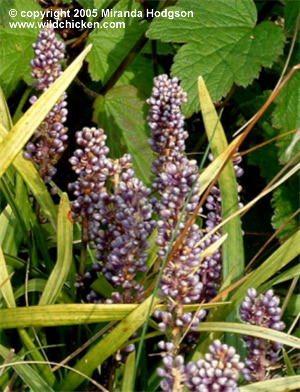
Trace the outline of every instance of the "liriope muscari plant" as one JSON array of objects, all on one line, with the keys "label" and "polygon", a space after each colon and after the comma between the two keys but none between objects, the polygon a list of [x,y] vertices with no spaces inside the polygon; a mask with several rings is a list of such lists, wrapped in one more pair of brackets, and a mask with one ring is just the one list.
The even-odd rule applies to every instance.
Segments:
[{"label": "liriope muscari plant", "polygon": [[[185,140],[188,136],[184,128],[184,119],[180,109],[181,104],[185,102],[186,95],[178,84],[177,78],[169,79],[167,75],[161,75],[155,78],[151,97],[147,101],[150,106],[148,121],[151,131],[151,139],[150,144],[153,151],[158,154],[153,163],[152,170],[154,177],[153,186],[160,196],[154,203],[159,216],[157,224],[158,232],[156,243],[159,247],[158,256],[163,261],[168,249],[175,227],[179,224],[178,237],[184,228],[188,215],[196,208],[198,200],[199,186],[197,182],[198,172],[196,161],[190,160],[185,156]],[[197,244],[202,236],[201,230],[197,224],[193,224],[189,229],[180,248],[166,266],[160,284],[160,296],[167,299],[168,311],[156,311],[155,315],[160,321],[159,326],[162,331],[169,329],[172,336],[180,336],[180,331],[191,323],[192,330],[196,328],[199,322],[206,315],[205,311],[200,311],[194,318],[191,312],[183,312],[183,305],[200,302],[203,286],[196,271],[200,263],[201,248]],[[190,197],[186,207],[186,213],[180,223],[180,217],[188,195]]]},{"label": "liriope muscari plant", "polygon": [[[168,262],[164,270],[160,284],[160,296],[166,299],[168,311],[156,310],[154,314],[159,321],[159,328],[167,334],[169,340],[159,342],[158,346],[162,353],[164,367],[157,370],[162,379],[161,386],[165,391],[180,390],[184,385],[195,391],[226,390],[231,387],[235,391],[238,370],[231,381],[218,372],[216,377],[221,379],[219,387],[213,375],[209,381],[204,378],[190,376],[188,383],[187,368],[184,364],[184,357],[176,354],[180,343],[187,330],[191,332],[187,336],[192,343],[198,323],[206,317],[206,313],[203,309],[196,313],[184,312],[184,305],[194,303],[209,302],[216,294],[221,274],[221,250],[217,249],[212,255],[206,257],[200,262],[201,253],[221,236],[220,231],[209,237],[207,241],[199,245],[199,241],[204,237],[200,228],[195,222],[188,230],[179,248]],[[167,75],[161,75],[155,78],[151,97],[147,101],[150,106],[148,121],[151,132],[150,146],[157,156],[152,165],[152,171],[154,175],[153,186],[159,197],[152,202],[160,218],[157,223],[158,233],[156,243],[159,247],[158,256],[161,261],[164,259],[176,227],[178,231],[175,240],[180,236],[190,213],[194,211],[199,200],[198,168],[195,161],[188,159],[185,154],[185,141],[189,134],[184,129],[184,118],[181,112],[181,106],[186,100],[186,95],[178,84],[178,78],[169,79]],[[205,229],[207,233],[221,221],[221,208],[220,191],[215,185],[206,201],[207,218],[205,222]],[[242,175],[242,171],[239,167],[240,159],[236,158],[234,162],[235,171],[237,176]],[[210,349],[214,350],[218,345],[233,354],[235,349],[222,346],[220,342],[216,342]],[[197,364],[189,364],[190,374],[193,368],[196,373]],[[204,387],[204,383],[210,382],[210,386]],[[185,207],[186,212],[182,217],[182,212]]]},{"label": "liriope muscari plant", "polygon": [[[68,112],[66,108],[67,104],[66,100],[67,95],[64,93],[35,132],[33,138],[26,146],[26,150],[24,153],[24,157],[36,163],[38,168],[39,173],[44,182],[48,183],[56,173],[55,166],[65,149],[65,144],[68,138],[67,129],[64,124],[66,121]],[[60,62],[64,57],[64,43],[58,40],[55,35],[54,31],[51,27],[47,27],[39,32],[37,40],[33,45],[35,57],[30,63],[32,70],[31,76],[35,81],[33,87],[42,92],[48,89],[61,74],[62,70]],[[37,100],[37,96],[35,95],[30,98],[31,105]]]},{"label": "liriope muscari plant", "polygon": [[[234,348],[222,343],[216,339],[209,347],[209,353],[204,354],[204,358],[194,362],[190,362],[185,365],[183,356],[179,355],[173,357],[167,354],[163,354],[162,362],[164,366],[157,369],[158,375],[163,378],[160,384],[163,391],[182,391],[184,387],[189,391],[198,392],[239,392],[237,384],[240,375],[240,371],[244,368],[244,364],[240,361],[240,357],[236,352]],[[174,347],[166,347],[171,343],[160,342],[160,348],[169,351]]]},{"label": "liriope muscari plant", "polygon": [[[108,156],[109,150],[105,143],[106,137],[102,129],[91,128],[86,128],[76,133],[76,140],[80,147],[74,152],[74,156],[70,158],[70,163],[78,176],[77,180],[69,185],[69,189],[76,198],[72,203],[73,217],[82,224],[82,241],[90,244],[91,248],[96,249],[96,258],[99,262],[92,267],[96,271],[102,271],[106,278],[115,288],[120,287],[122,292],[114,292],[109,302],[122,303],[129,303],[134,301],[134,297],[142,294],[143,289],[135,279],[136,273],[145,271],[145,264],[147,257],[146,251],[149,245],[147,240],[154,227],[154,222],[152,218],[152,206],[149,200],[150,189],[146,188],[143,183],[134,176],[130,155],[126,154],[119,159],[112,160]],[[78,277],[77,287],[83,287],[86,283],[84,278],[90,279],[92,273],[88,272],[82,277]],[[90,302],[96,302],[100,300],[96,292],[91,291],[86,298]]]},{"label": "liriope muscari plant", "polygon": [[[203,284],[203,295],[207,301],[211,300],[217,293],[217,289],[220,282],[222,265],[222,254],[221,247],[215,250],[213,254],[204,258],[198,271],[201,277]],[[207,198],[204,207],[204,213],[206,217],[204,220],[205,231],[208,233],[215,227],[222,222],[221,205],[221,199],[220,190],[217,183],[211,189],[210,193]],[[237,179],[243,175],[243,170],[239,165],[243,159],[237,153],[233,160],[235,174]],[[207,247],[219,239],[222,234],[221,230],[217,230],[204,242],[203,247]],[[238,183],[237,194],[241,192],[242,188]],[[240,197],[238,196],[239,205],[240,209],[243,205],[240,201]],[[213,161],[213,155],[209,153],[209,160]]]},{"label": "liriope muscari plant", "polygon": [[[246,323],[276,330],[281,331],[285,328],[285,324],[281,320],[281,309],[279,306],[280,301],[278,297],[275,296],[273,290],[269,290],[264,294],[260,294],[258,297],[256,290],[253,288],[249,288],[240,307],[240,315],[242,320]],[[281,345],[280,343],[267,341],[256,337],[244,336],[244,340],[246,344],[248,355],[245,361],[245,367],[243,370],[244,379],[249,382],[262,381],[267,379],[267,369],[276,362]]]}]

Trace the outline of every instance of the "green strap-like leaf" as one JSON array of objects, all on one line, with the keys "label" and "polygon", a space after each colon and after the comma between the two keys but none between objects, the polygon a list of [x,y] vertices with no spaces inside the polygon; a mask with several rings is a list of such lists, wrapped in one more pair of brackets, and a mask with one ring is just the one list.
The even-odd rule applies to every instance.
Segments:
[{"label": "green strap-like leaf", "polygon": [[300,375],[296,376],[282,378],[278,378],[261,382],[255,383],[248,385],[240,387],[240,392],[284,392],[296,390],[299,391],[300,385]]},{"label": "green strap-like leaf", "polygon": [[[240,216],[236,216],[223,226],[222,231],[223,235],[228,235],[228,239],[223,243],[222,250],[222,269],[223,281],[230,285],[231,281],[235,281],[243,276],[244,266],[244,253],[242,233],[241,222]],[[225,151],[228,146],[226,136],[202,76],[198,78],[198,88],[201,111],[203,117],[205,128],[214,158],[219,156]],[[225,219],[238,210],[238,195],[237,191],[238,187],[232,161],[230,160],[222,172],[218,180],[218,185],[220,189],[222,212],[222,218]],[[242,350],[241,342],[238,339],[233,341],[231,336],[227,336],[227,342],[232,345],[238,348],[238,352]],[[227,321],[238,321],[238,313],[234,309],[233,313],[227,316]],[[234,335],[233,339],[237,339]]]},{"label": "green strap-like leaf", "polygon": [[[232,279],[239,278],[242,276],[244,268],[244,255],[241,224],[240,217],[238,216],[223,226],[223,234],[228,234],[228,241],[225,241],[222,248],[222,261],[223,281],[227,278],[232,271]],[[201,110],[208,139],[211,144],[211,149],[214,157],[218,157],[228,146],[225,133],[221,124],[219,118],[202,77],[199,77],[198,83],[198,87]],[[222,213],[222,219],[226,218],[238,210],[237,182],[232,162],[229,162],[222,172],[218,180],[221,195]]]},{"label": "green strap-like leaf", "polygon": [[[106,359],[118,350],[144,322],[148,313],[148,309],[152,300],[151,296],[134,310],[123,320],[108,334],[105,337],[92,347],[89,350],[79,361],[75,366],[75,369],[87,375],[89,375]],[[60,385],[60,390],[76,390],[78,386],[82,383],[84,379],[74,372],[69,372]],[[157,300],[155,300],[154,305],[156,304]]]},{"label": "green strap-like leaf", "polygon": [[[18,328],[22,326],[31,327],[38,327],[85,324],[102,322],[117,321],[129,316],[130,312],[138,311],[139,305],[131,304],[65,304],[59,304],[51,305],[20,307],[12,309],[0,309],[1,329]],[[184,311],[195,311],[200,308],[198,303],[194,305],[188,305],[184,306]],[[222,306],[226,305],[226,303],[216,303],[201,305],[203,309]],[[42,280],[38,279],[29,286],[33,289],[41,288]],[[16,293],[17,296],[24,291],[22,287]],[[166,310],[166,306],[156,306],[160,309]]]},{"label": "green strap-like leaf", "polygon": [[215,322],[206,322],[198,324],[200,325],[197,328],[198,331],[222,332],[227,332],[232,333],[252,336],[281,343],[295,348],[300,348],[300,339],[291,335],[271,329],[257,326],[239,323]]},{"label": "green strap-like leaf", "polygon": [[63,193],[62,195],[58,213],[57,234],[57,261],[53,270],[48,280],[45,288],[39,302],[40,305],[50,304],[54,303],[61,290],[70,270],[72,262],[72,251],[73,231],[73,227],[69,202],[67,194]]},{"label": "green strap-like leaf", "polygon": [[[57,217],[57,212],[54,204],[45,185],[34,166],[31,162],[23,158],[22,152],[20,152],[14,160],[13,163],[14,168],[19,172],[25,182],[28,186],[32,192],[37,201],[41,207],[43,213],[50,221],[55,227],[56,223]],[[8,133],[6,129],[0,124],[0,141],[5,138]]]},{"label": "green strap-like leaf", "polygon": [[[39,374],[33,370],[31,366],[27,364],[22,364],[14,365],[14,362],[21,362],[24,360],[16,355],[13,355],[9,362],[11,362],[11,366],[14,370],[21,378],[30,389],[34,392],[54,392],[53,390]],[[0,355],[5,359],[10,355],[11,351],[2,345],[0,345]],[[48,365],[43,365],[46,366]]]},{"label": "green strap-like leaf", "polygon": [[14,160],[35,131],[70,84],[80,69],[84,59],[87,54],[91,49],[89,45],[50,87],[30,108],[14,126],[11,130],[5,137],[0,144],[0,178],[9,166]]},{"label": "green strap-like leaf", "polygon": [[133,376],[135,365],[135,351],[131,353],[130,353],[126,361],[123,374],[122,387],[122,392],[126,392],[133,391],[134,389],[133,380]]},{"label": "green strap-like leaf", "polygon": [[1,286],[0,290],[4,298],[6,304],[8,308],[13,308],[16,306],[15,299],[13,293],[13,291],[9,277],[9,275],[7,269],[6,264],[2,250],[1,246],[0,248],[0,283],[5,281],[6,283]]}]

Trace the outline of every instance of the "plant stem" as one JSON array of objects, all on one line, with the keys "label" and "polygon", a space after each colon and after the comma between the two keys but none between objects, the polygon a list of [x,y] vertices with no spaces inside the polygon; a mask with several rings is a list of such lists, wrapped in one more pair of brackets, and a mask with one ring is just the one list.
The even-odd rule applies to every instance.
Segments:
[{"label": "plant stem", "polygon": [[85,265],[86,261],[87,247],[87,243],[85,240],[86,235],[85,234],[86,229],[84,227],[82,230],[82,239],[81,246],[80,261],[78,274],[81,276],[84,274]]},{"label": "plant stem", "polygon": [[23,107],[25,104],[32,90],[32,88],[31,87],[27,87],[27,88],[23,94],[21,99],[13,116],[13,118],[12,120],[14,124],[17,122],[22,115],[23,114],[22,111]]}]

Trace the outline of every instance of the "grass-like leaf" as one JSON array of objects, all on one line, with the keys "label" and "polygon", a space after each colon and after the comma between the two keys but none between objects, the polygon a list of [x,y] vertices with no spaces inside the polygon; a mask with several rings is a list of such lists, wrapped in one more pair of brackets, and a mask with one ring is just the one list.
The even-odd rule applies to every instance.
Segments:
[{"label": "grass-like leaf", "polygon": [[3,91],[0,86],[0,124],[2,124],[4,128],[9,129],[13,126],[12,120],[10,115],[7,103],[4,96]]},{"label": "grass-like leaf", "polygon": [[63,193],[62,195],[58,213],[57,234],[57,261],[53,270],[48,280],[45,288],[39,302],[40,305],[44,305],[54,303],[61,290],[70,270],[72,261],[72,251],[73,229],[70,206],[67,194]]},{"label": "grass-like leaf", "polygon": [[1,246],[0,248],[0,282],[5,282],[1,287],[0,289],[4,298],[7,307],[10,308],[14,308],[16,305],[14,296],[13,291],[9,277],[9,275],[7,269],[6,264],[2,250]]},{"label": "grass-like leaf", "polygon": [[[30,306],[26,307],[20,307],[12,309],[0,309],[1,329],[18,328],[24,326],[38,327],[71,325],[86,324],[93,323],[115,321],[121,320],[130,315],[131,312],[139,312],[136,314],[141,315],[138,309],[140,305],[132,304],[73,304],[65,303],[63,304]],[[212,304],[196,304],[184,306],[184,311],[197,311],[201,305],[202,310],[226,305],[226,303],[214,303]],[[45,281],[41,279],[35,279],[33,282],[28,284],[28,291],[41,290],[45,284]],[[20,287],[16,292],[14,296],[18,297],[24,293],[24,287]],[[166,306],[158,305],[157,308],[166,310]]]},{"label": "grass-like leaf", "polygon": [[0,178],[21,151],[24,146],[58,100],[70,84],[80,69],[84,59],[91,49],[89,45],[73,62],[53,84],[30,108],[14,126],[0,144]]},{"label": "grass-like leaf", "polygon": [[291,268],[283,272],[279,275],[270,280],[261,286],[260,286],[259,290],[260,292],[264,292],[268,289],[278,284],[294,278],[298,276],[300,276],[300,265],[298,262],[298,264]]},{"label": "grass-like leaf", "polygon": [[[54,392],[53,390],[46,382],[37,372],[33,370],[31,366],[27,364],[18,365],[14,365],[14,362],[22,362],[22,358],[16,355],[13,355],[10,361],[11,362],[11,366],[14,370],[21,378],[26,384],[33,392]],[[0,345],[0,355],[5,359],[10,355],[11,351],[2,345]]]},{"label": "grass-like leaf", "polygon": [[[222,229],[222,235],[228,235],[228,240],[223,243],[222,248],[222,268],[223,282],[225,279],[229,286],[231,281],[235,281],[242,277],[245,265],[244,260],[244,253],[242,233],[241,222],[240,216],[236,216],[225,224]],[[228,147],[226,136],[212,100],[202,77],[198,77],[198,91],[202,115],[206,132],[210,145],[213,156],[217,157],[225,151]],[[238,203],[237,182],[232,161],[230,160],[219,177],[218,182],[221,196],[222,218],[225,219],[238,210]],[[232,341],[231,337],[227,336],[228,343],[238,346],[240,352],[241,346],[240,340]],[[238,320],[238,316],[235,309],[232,314],[228,315],[228,321],[234,321]]]},{"label": "grass-like leaf", "polygon": [[[237,216],[224,225],[222,230],[223,234],[228,234],[228,241],[225,241],[222,248],[222,263],[223,279],[226,279],[234,267],[234,271],[232,275],[233,280],[241,277],[244,269],[244,255],[242,234],[240,217]],[[214,157],[218,157],[228,146],[225,134],[219,118],[202,77],[198,78],[198,90],[201,110],[208,139],[210,142],[212,152]],[[237,182],[232,162],[230,161],[222,172],[218,180],[221,195],[222,211],[222,216],[224,219],[233,213],[238,210]]]},{"label": "grass-like leaf", "polygon": [[134,389],[132,374],[134,373],[135,363],[135,352],[131,352],[133,353],[130,353],[126,361],[124,369],[122,385],[122,392],[124,392],[133,391]]},{"label": "grass-like leaf", "polygon": [[[212,311],[208,317],[208,321],[214,321],[224,320],[233,310],[238,308],[245,295],[248,288],[253,287],[260,291],[260,287],[265,281],[269,279],[281,269],[299,255],[300,251],[299,247],[300,239],[300,230],[291,237],[283,244],[259,267],[249,275],[248,279],[238,288],[230,298],[231,303],[217,310],[218,312]],[[201,352],[207,352],[207,347],[210,343],[212,339],[204,338],[200,340],[197,350],[193,354],[193,360],[197,360]],[[216,333],[213,338],[219,337],[219,333]]]},{"label": "grass-like leaf", "polygon": [[278,378],[261,382],[250,384],[249,385],[240,387],[240,392],[280,392],[291,391],[295,390],[299,391],[300,381],[300,376],[298,375],[299,376],[286,377],[282,378]]},{"label": "grass-like leaf", "polygon": [[[57,212],[55,208],[54,204],[47,190],[46,186],[39,175],[33,164],[29,161],[23,158],[21,151],[13,161],[13,165],[20,174],[25,182],[31,190],[36,199],[41,207],[43,213],[50,221],[54,225],[56,224],[57,216]],[[0,141],[5,138],[8,133],[6,129],[0,124]]]},{"label": "grass-like leaf", "polygon": [[199,324],[197,328],[198,331],[223,332],[227,332],[232,333],[253,336],[259,338],[273,341],[287,345],[296,348],[300,349],[300,339],[291,335],[271,329],[258,326],[239,323],[219,322],[204,322]]},{"label": "grass-like leaf", "polygon": [[263,283],[300,254],[300,231],[298,231],[286,241],[260,266],[256,270],[252,272],[250,276],[233,295],[231,298],[233,304],[229,306],[233,306],[241,301],[245,294],[247,289],[250,287],[258,288]]},{"label": "grass-like leaf", "polygon": [[[150,296],[124,319],[108,334],[99,342],[89,349],[89,350],[80,360],[75,366],[75,369],[87,375],[91,375],[94,370],[106,359],[120,348],[129,338],[145,321],[148,311],[149,306],[152,301],[152,297]],[[83,378],[77,374],[69,372],[60,385],[60,390],[74,390],[83,382]],[[154,300],[154,306],[158,300]]]}]

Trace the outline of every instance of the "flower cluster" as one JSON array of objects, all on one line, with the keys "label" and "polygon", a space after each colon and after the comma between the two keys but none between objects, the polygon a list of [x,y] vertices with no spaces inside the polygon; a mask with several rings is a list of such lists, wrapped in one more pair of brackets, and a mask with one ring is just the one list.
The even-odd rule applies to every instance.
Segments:
[{"label": "flower cluster", "polygon": [[74,154],[69,160],[72,165],[72,168],[78,176],[77,180],[68,186],[69,191],[77,198],[72,203],[73,218],[80,221],[83,228],[83,241],[87,242],[95,239],[94,230],[94,214],[99,211],[96,206],[99,201],[105,194],[105,187],[106,179],[110,171],[111,166],[110,161],[107,157],[109,150],[106,144],[106,136],[103,129],[89,128],[86,127],[81,131],[76,132],[76,142],[81,148],[75,150]]},{"label": "flower cluster", "polygon": [[[203,297],[206,301],[210,301],[216,294],[218,285],[221,277],[222,259],[221,249],[217,249],[213,254],[206,257],[201,264],[199,271],[204,286]],[[217,185],[212,187],[212,188],[205,202],[205,212],[206,214],[205,227],[207,234],[215,227],[222,222],[221,207],[221,198],[220,191]],[[243,170],[239,165],[243,159],[238,155],[233,159],[233,163],[236,177],[238,178],[243,175]],[[221,237],[221,231],[217,231],[208,238],[203,245],[205,249]],[[209,154],[209,160],[213,160],[212,154]],[[242,188],[238,185],[238,194]],[[239,206],[241,209],[242,205],[239,198]]]},{"label": "flower cluster", "polygon": [[173,347],[166,347],[166,344],[160,344],[160,348],[169,351],[163,357],[163,368],[158,368],[158,375],[163,378],[160,384],[163,391],[181,391],[185,386],[189,391],[200,392],[239,392],[237,384],[240,372],[244,366],[234,348],[222,343],[216,339],[209,347],[209,353],[205,354],[204,359],[200,359],[195,362],[190,362],[185,366],[183,357],[180,355],[174,357],[170,354]]},{"label": "flower cluster", "polygon": [[[147,102],[150,106],[148,121],[151,132],[150,146],[155,153],[159,154],[153,163],[152,170],[154,177],[153,186],[161,198],[154,203],[159,216],[157,224],[158,232],[156,243],[160,248],[158,252],[159,259],[163,260],[167,252],[174,231],[178,223],[188,195],[189,199],[186,208],[186,213],[179,225],[177,239],[184,227],[189,213],[195,209],[198,202],[199,184],[197,183],[198,169],[195,161],[189,159],[184,155],[185,147],[185,140],[189,134],[183,129],[184,121],[180,106],[186,101],[186,95],[178,84],[178,78],[169,79],[167,75],[159,75],[154,81],[152,95]],[[191,313],[183,313],[183,305],[200,301],[203,286],[196,271],[199,264],[201,248],[197,244],[201,238],[202,234],[198,225],[194,224],[189,229],[180,247],[166,266],[160,284],[160,296],[168,299],[168,312],[156,311],[155,315],[160,321],[159,325],[162,331],[168,328],[173,330],[172,334],[176,334],[180,329],[191,325],[193,330],[206,314],[204,310],[194,317]]]},{"label": "flower cluster", "polygon": [[[91,128],[85,128],[76,133],[76,140],[80,147],[74,152],[74,156],[70,158],[70,163],[78,176],[77,180],[69,185],[69,190],[77,197],[72,203],[73,217],[81,223],[83,232],[82,238],[84,242],[89,242],[92,248],[97,250],[96,257],[101,263],[94,266],[94,270],[99,270],[103,272],[108,280],[116,287],[121,286],[123,290],[123,294],[116,292],[113,296],[113,302],[130,302],[133,294],[142,290],[135,278],[137,271],[145,271],[145,262],[147,258],[148,238],[154,227],[154,223],[152,219],[152,207],[148,199],[150,192],[141,181],[136,178],[132,169],[131,157],[128,153],[119,159],[113,160],[107,157],[109,150],[106,144],[106,136],[102,129]],[[91,272],[87,272],[83,277],[78,279],[77,286],[84,287],[84,281],[92,280]],[[88,294],[88,301],[97,302],[99,298],[93,291]]]},{"label": "flower cluster", "polygon": [[[35,132],[33,140],[28,143],[24,155],[25,158],[31,160],[37,164],[39,172],[45,183],[48,183],[56,173],[55,165],[65,149],[65,144],[68,138],[67,133],[67,129],[64,125],[68,111],[67,110],[66,93],[64,93]],[[47,28],[39,32],[37,41],[33,45],[35,57],[31,62],[32,72],[32,77],[36,80],[34,87],[43,92],[61,75],[62,71],[59,61],[64,58],[64,44],[58,41],[52,28]],[[31,105],[37,100],[37,96],[31,96],[30,101]]]},{"label": "flower cluster", "polygon": [[94,216],[101,226],[95,239],[96,246],[98,251],[96,256],[103,264],[102,270],[108,280],[115,286],[121,286],[124,291],[122,302],[130,302],[132,290],[136,292],[142,289],[136,281],[135,276],[137,272],[144,272],[146,269],[145,263],[147,258],[148,238],[154,228],[154,222],[152,219],[152,207],[148,199],[150,193],[150,189],[146,188],[142,182],[135,177],[132,169],[129,168],[118,174],[114,184],[114,193],[110,194],[106,191],[97,205],[98,212]]},{"label": "flower cluster", "polygon": [[[250,324],[273,329],[280,331],[284,329],[285,325],[281,320],[281,310],[279,306],[279,298],[275,296],[272,290],[269,290],[264,294],[257,296],[257,292],[254,288],[250,288],[241,305],[240,310],[241,319],[245,322]],[[271,342],[254,337],[244,336],[244,340],[248,351],[248,356],[245,361],[245,367],[243,370],[243,374],[246,381],[262,381],[266,379],[267,368],[277,360],[278,356],[278,351],[281,347],[281,344],[275,342]]]}]

